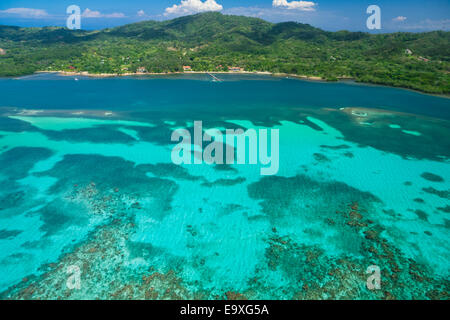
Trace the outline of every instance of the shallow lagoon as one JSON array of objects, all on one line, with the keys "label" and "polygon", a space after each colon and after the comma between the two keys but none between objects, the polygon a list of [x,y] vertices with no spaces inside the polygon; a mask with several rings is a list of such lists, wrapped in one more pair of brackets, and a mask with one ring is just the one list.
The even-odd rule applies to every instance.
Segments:
[{"label": "shallow lagoon", "polygon": [[[346,83],[323,83],[266,77],[221,75],[223,82],[215,83],[203,75],[154,78],[93,79],[39,75],[23,79],[0,79],[0,178],[0,297],[5,298],[90,298],[161,299],[194,298],[220,299],[261,298],[266,299],[385,298],[448,298],[449,283],[450,131],[450,100],[399,89]],[[280,170],[277,176],[261,177],[259,166],[176,166],[171,163],[171,131],[180,127],[191,128],[193,120],[203,120],[205,128],[272,128],[280,130]],[[367,266],[376,264],[382,270],[382,289],[374,292],[365,288]],[[80,266],[82,283],[81,290],[67,290],[67,266]]]}]

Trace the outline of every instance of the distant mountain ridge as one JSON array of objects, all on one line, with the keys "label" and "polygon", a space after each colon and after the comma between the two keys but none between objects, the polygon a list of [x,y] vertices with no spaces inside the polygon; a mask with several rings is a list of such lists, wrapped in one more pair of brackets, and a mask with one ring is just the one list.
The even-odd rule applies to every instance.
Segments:
[{"label": "distant mountain ridge", "polygon": [[0,48],[6,49],[6,55],[0,56],[0,76],[28,74],[40,70],[86,71],[92,73],[126,73],[144,69],[150,72],[181,72],[185,64],[198,71],[214,71],[231,66],[238,66],[250,71],[264,71],[320,77],[329,80],[340,78],[353,78],[360,81],[405,87],[433,93],[449,93],[450,32],[373,34],[347,31],[328,32],[309,25],[294,22],[272,23],[256,18],[209,12],[163,21],[146,21],[98,31],[72,31],[59,27],[36,28],[23,28],[0,25]]}]

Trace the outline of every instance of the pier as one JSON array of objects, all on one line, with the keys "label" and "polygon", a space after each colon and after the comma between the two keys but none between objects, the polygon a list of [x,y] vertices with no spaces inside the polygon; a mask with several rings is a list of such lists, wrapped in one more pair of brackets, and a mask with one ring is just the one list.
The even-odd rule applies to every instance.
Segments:
[{"label": "pier", "polygon": [[217,82],[221,82],[223,81],[214,75],[210,73],[207,73],[208,75],[212,77],[213,81]]}]

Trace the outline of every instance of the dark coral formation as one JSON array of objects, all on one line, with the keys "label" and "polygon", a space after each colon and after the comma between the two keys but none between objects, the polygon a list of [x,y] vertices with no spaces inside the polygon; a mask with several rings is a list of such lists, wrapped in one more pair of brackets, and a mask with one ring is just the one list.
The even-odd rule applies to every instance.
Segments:
[{"label": "dark coral formation", "polygon": [[205,182],[201,185],[204,186],[208,187],[221,186],[233,186],[235,185],[244,183],[246,180],[246,178],[242,177],[237,177],[239,178],[231,179],[219,179],[213,182]]},{"label": "dark coral formation", "polygon": [[450,199],[450,190],[438,190],[432,187],[427,187],[429,188],[423,188],[423,192],[424,191],[428,193],[433,194],[441,198],[446,199]]},{"label": "dark coral formation", "polygon": [[423,178],[431,182],[443,182],[446,180],[440,176],[432,173],[426,172],[425,172],[420,176]]}]

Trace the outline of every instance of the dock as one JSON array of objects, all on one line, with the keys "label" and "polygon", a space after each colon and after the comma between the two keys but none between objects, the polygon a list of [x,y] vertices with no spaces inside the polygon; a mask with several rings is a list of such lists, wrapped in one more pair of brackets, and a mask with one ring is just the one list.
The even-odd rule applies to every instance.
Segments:
[{"label": "dock", "polygon": [[207,73],[208,75],[212,77],[213,81],[217,82],[221,82],[223,81],[214,75],[210,73]]}]

